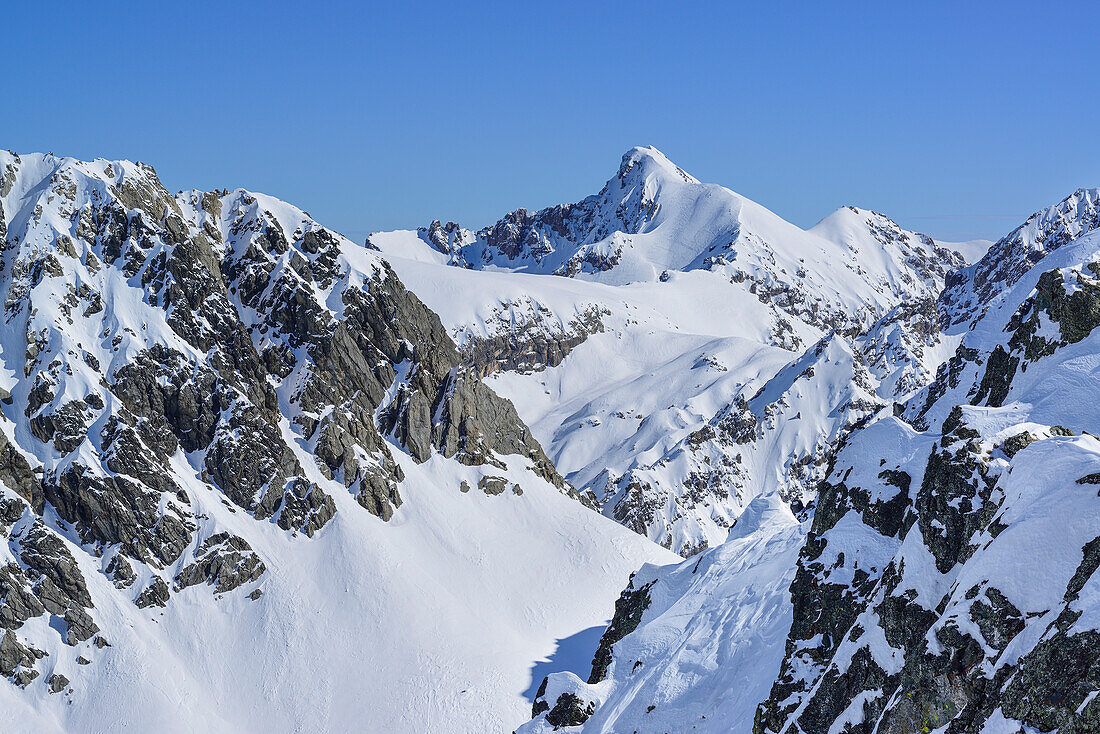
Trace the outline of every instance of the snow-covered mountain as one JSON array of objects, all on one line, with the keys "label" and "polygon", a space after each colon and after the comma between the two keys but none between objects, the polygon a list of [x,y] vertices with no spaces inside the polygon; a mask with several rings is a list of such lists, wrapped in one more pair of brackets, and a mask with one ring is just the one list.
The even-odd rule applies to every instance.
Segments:
[{"label": "snow-covered mountain", "polygon": [[989,248],[987,255],[952,277],[940,298],[945,324],[959,324],[972,319],[1001,291],[1012,286],[1038,262],[1051,252],[1083,235],[1100,227],[1100,189],[1079,189],[1060,202],[1035,213],[1022,224]]},{"label": "snow-covered mountain", "polygon": [[[838,440],[851,423],[924,385],[953,348],[928,315],[948,273],[965,264],[955,249],[902,229],[884,215],[846,206],[806,231],[722,186],[700,183],[653,148],[633,148],[600,192],[575,204],[529,213],[521,209],[475,233],[452,223],[410,231],[372,234],[366,245],[382,252],[398,273],[438,314],[465,354],[515,406],[570,483],[595,495],[605,514],[685,557],[724,540],[729,527],[753,497],[775,488],[804,504]],[[803,359],[801,352],[826,340],[828,355]],[[730,420],[740,420],[736,437],[727,430]]]},{"label": "snow-covered mountain", "polygon": [[[672,567],[643,569],[633,578],[597,651],[588,682],[567,674],[549,675],[524,732],[689,731],[944,733],[1087,732],[1099,728],[1100,598],[1097,594],[1100,533],[1100,470],[1095,375],[1100,339],[1100,235],[1083,227],[1028,268],[963,304],[942,298],[939,305],[958,334],[954,354],[937,369],[935,379],[904,402],[849,431],[831,460],[807,518],[801,525],[774,493],[755,498],[725,544]],[[994,272],[1003,262],[1005,248],[996,248],[965,273]],[[769,693],[754,706],[741,695],[763,679],[771,679]]]},{"label": "snow-covered mountain", "polygon": [[513,408],[464,364],[441,323],[379,256],[317,224],[302,211],[270,197],[241,191],[167,193],[148,165],[0,153],[0,206],[3,238],[0,455],[0,628],[0,729],[7,731],[503,731],[524,717],[534,661],[553,652],[556,641],[603,622],[629,573],[645,561],[668,561],[667,552],[593,512],[559,474]]},{"label": "snow-covered mountain", "polygon": [[246,190],[168,193],[146,164],[0,153],[0,282],[5,330],[0,342],[0,699],[2,731],[332,731],[713,732],[1078,734],[1100,728],[1100,605],[1093,574],[1100,565],[1100,425],[1094,412],[1100,295],[1099,193],[1086,189],[1035,215],[968,266],[960,253],[976,246],[934,242],[866,209],[842,208],[806,231],[721,186],[700,183],[653,148],[632,148],[601,192],[574,204],[512,213],[476,233],[453,224],[374,234],[359,246],[282,201]]},{"label": "snow-covered mountain", "polygon": [[[721,186],[700,183],[652,147],[638,147],[624,154],[619,170],[598,193],[574,204],[556,206],[532,213],[519,209],[476,233],[451,222],[442,226],[438,221],[416,232],[419,239],[442,254],[448,264],[473,269],[561,275],[615,285],[666,279],[672,271],[710,270],[740,284],[784,313],[825,330],[869,324],[880,313],[904,299],[938,291],[946,274],[964,263],[957,252],[926,237],[903,230],[885,216],[853,207],[841,208],[807,231],[798,228],[756,203]],[[407,242],[391,242],[384,248],[390,255],[407,256],[419,249]],[[376,235],[369,242],[380,245]]]}]

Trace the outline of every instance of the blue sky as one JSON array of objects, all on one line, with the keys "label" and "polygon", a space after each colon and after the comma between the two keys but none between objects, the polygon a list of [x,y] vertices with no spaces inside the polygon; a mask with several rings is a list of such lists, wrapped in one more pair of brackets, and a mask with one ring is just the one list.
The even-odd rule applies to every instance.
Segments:
[{"label": "blue sky", "polygon": [[416,226],[437,218],[481,227],[511,209],[574,201],[599,189],[631,145],[653,144],[696,177],[729,187],[805,227],[839,206],[851,203],[887,213],[904,226],[946,238],[999,237],[1029,214],[1083,186],[1100,186],[1100,95],[1097,91],[1099,9],[1087,3],[493,3],[155,3],[23,2],[6,7],[0,147],[77,156],[139,159],[153,164],[169,189],[244,187],[282,197],[358,240],[369,230]]}]

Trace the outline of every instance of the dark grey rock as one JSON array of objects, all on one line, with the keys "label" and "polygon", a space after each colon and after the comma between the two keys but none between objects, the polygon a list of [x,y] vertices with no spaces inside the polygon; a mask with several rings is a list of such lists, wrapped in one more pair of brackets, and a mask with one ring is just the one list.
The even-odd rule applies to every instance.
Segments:
[{"label": "dark grey rock", "polygon": [[47,680],[49,692],[55,694],[64,691],[69,686],[70,682],[68,678],[61,674],[53,673]]},{"label": "dark grey rock", "polygon": [[138,560],[166,565],[175,561],[190,543],[190,530],[177,511],[160,512],[159,494],[124,476],[97,477],[82,465],[74,464],[57,478],[45,484],[45,496],[64,520],[74,525],[85,542],[97,541],[106,544],[120,544],[126,554]]},{"label": "dark grey rock", "polygon": [[135,605],[139,608],[147,608],[153,606],[164,608],[166,606],[170,596],[168,585],[159,577],[155,577],[134,601]]},{"label": "dark grey rock", "polygon": [[1011,458],[1021,450],[1038,439],[1029,433],[1025,431],[1007,438],[1002,445],[1002,449],[1007,456]]},{"label": "dark grey rock", "polygon": [[21,666],[32,667],[35,662],[35,657],[31,651],[20,643],[14,632],[8,630],[0,638],[0,674],[10,676]]},{"label": "dark grey rock", "polygon": [[106,574],[111,578],[115,586],[120,589],[129,588],[136,580],[136,575],[131,564],[126,559],[123,555],[117,554],[111,560],[105,570]]},{"label": "dark grey rock", "polygon": [[99,628],[85,610],[79,607],[72,606],[64,613],[63,618],[67,625],[66,644],[75,645],[91,638],[99,632]]},{"label": "dark grey rock", "polygon": [[588,680],[590,684],[598,683],[605,678],[611,662],[614,644],[635,630],[640,623],[644,613],[651,603],[650,591],[655,581],[635,588],[632,581],[616,601],[614,614],[611,621],[601,637],[599,645],[592,662],[592,669]]},{"label": "dark grey rock", "polygon": [[[155,345],[139,355],[131,362],[117,372],[112,390],[135,415],[149,420],[151,428],[167,427],[187,452],[207,448],[212,440],[223,410],[229,406],[230,397],[215,373],[207,367],[194,364],[182,354],[159,345]],[[165,459],[175,451],[175,442],[164,436],[152,444]]]},{"label": "dark grey rock", "polygon": [[360,483],[356,499],[367,510],[384,521],[388,521],[393,515],[395,509],[401,506],[402,502],[396,482],[386,476],[381,470],[373,471],[368,470],[364,475]]},{"label": "dark grey rock", "polygon": [[16,449],[2,430],[0,430],[0,480],[27,501],[37,514],[43,511],[45,498],[40,478],[33,470],[26,458]]},{"label": "dark grey rock", "polygon": [[93,606],[84,578],[74,558],[60,538],[46,527],[40,520],[36,520],[20,542],[20,559],[28,568],[50,582],[59,590],[63,604],[61,611],[52,612],[61,615],[69,603],[88,608]]},{"label": "dark grey rock", "polygon": [[256,581],[262,576],[266,569],[263,563],[253,551],[247,542],[237,536],[222,532],[211,536],[204,541],[196,553],[196,561],[183,568],[176,576],[175,583],[178,590],[204,582],[214,586],[216,594],[226,593],[242,585]]},{"label": "dark grey rock", "polygon": [[18,564],[10,563],[0,568],[0,618],[0,627],[11,630],[19,628],[26,620],[35,618],[45,613],[45,608],[32,589],[31,584]]},{"label": "dark grey rock", "polygon": [[546,715],[546,721],[556,728],[574,726],[578,726],[586,722],[595,711],[595,702],[583,702],[579,697],[572,693],[567,692],[560,695],[554,705]]},{"label": "dark grey rock", "polygon": [[487,475],[480,478],[478,484],[478,488],[488,495],[497,495],[501,494],[507,489],[508,483],[506,479],[502,477],[492,476]]}]

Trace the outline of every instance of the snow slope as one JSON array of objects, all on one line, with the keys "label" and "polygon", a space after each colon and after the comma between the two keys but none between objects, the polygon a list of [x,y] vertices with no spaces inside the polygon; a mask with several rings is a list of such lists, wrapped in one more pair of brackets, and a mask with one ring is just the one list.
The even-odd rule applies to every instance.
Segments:
[{"label": "snow slope", "polygon": [[261,585],[263,596],[253,603],[242,593],[215,597],[205,587],[192,587],[174,596],[166,609],[139,609],[113,587],[94,560],[72,545],[91,587],[98,621],[112,647],[94,653],[92,666],[77,666],[76,655],[47,624],[19,634],[50,653],[46,674],[60,671],[73,682],[70,695],[51,695],[43,680],[22,690],[3,682],[0,726],[5,732],[74,731],[248,732],[343,731],[444,732],[505,731],[527,718],[533,661],[552,655],[556,641],[606,621],[618,592],[638,564],[668,561],[667,553],[517,470],[507,474],[525,486],[522,498],[459,492],[462,479],[476,483],[475,475],[436,458],[426,467],[402,460],[409,477],[402,486],[407,508],[386,525],[364,512],[346,493],[333,493],[339,504],[336,518],[313,539],[296,538],[229,511],[197,481],[186,486],[215,523],[247,539],[269,568]]},{"label": "snow slope", "polygon": [[[638,631],[615,645],[615,656],[604,680],[588,685],[569,672],[551,675],[543,699],[551,705],[566,691],[597,705],[594,713],[584,725],[584,732],[653,731],[749,732],[758,702],[767,696],[771,679],[778,673],[786,637],[792,621],[789,588],[806,530],[775,495],[757,497],[745,510],[727,542],[675,567],[644,567],[632,579],[633,589],[646,588],[650,602],[642,614]],[[532,734],[555,731],[542,715],[519,729],[520,734]]]}]

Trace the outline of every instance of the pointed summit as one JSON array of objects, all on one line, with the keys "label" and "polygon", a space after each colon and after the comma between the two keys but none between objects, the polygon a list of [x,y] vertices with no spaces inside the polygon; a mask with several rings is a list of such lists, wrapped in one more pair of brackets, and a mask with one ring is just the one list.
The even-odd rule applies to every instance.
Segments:
[{"label": "pointed summit", "polygon": [[621,181],[632,175],[645,179],[652,175],[673,177],[688,183],[699,183],[699,181],[676,165],[664,154],[654,146],[639,146],[630,149],[623,155],[617,176]]}]

